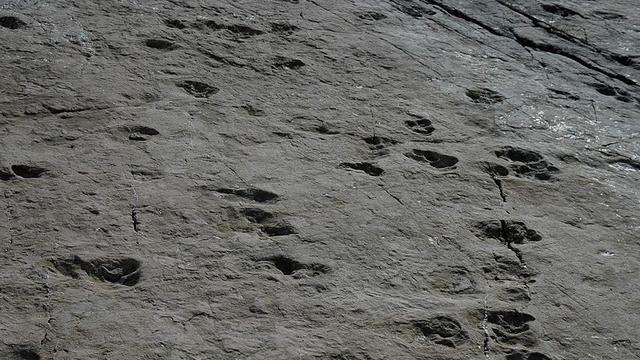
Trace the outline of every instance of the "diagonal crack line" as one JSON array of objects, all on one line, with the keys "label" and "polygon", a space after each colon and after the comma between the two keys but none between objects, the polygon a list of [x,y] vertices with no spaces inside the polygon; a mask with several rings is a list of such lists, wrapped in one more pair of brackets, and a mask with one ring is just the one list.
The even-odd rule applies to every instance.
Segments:
[{"label": "diagonal crack line", "polygon": [[420,57],[410,51],[403,48],[386,39],[382,37],[380,39],[387,43],[396,49],[402,52],[410,58],[426,68],[429,69],[435,73],[439,76],[441,76],[441,74],[434,69],[429,65],[421,60]]},{"label": "diagonal crack line", "polygon": [[[503,50],[490,44],[484,42],[465,33],[453,28],[448,26],[434,17],[429,19],[431,21],[438,25],[447,30],[455,33],[462,37],[478,43],[491,49],[503,55],[507,58],[516,59],[513,55],[505,53]],[[508,61],[508,60],[495,56],[489,56],[494,59],[498,59],[502,61]]]},{"label": "diagonal crack line", "polygon": [[537,50],[562,56],[578,63],[585,67],[602,74],[610,78],[619,80],[628,85],[638,86],[638,83],[634,80],[629,78],[624,75],[610,71],[606,69],[591,63],[583,58],[564,49],[555,45],[538,43],[531,39],[520,36],[512,32],[512,34],[517,42],[523,46]]},{"label": "diagonal crack line", "polygon": [[140,223],[138,217],[138,213],[136,208],[133,208],[131,211],[131,216],[132,220],[133,228],[135,232],[139,232],[139,227]]},{"label": "diagonal crack line", "polygon": [[506,37],[504,33],[503,33],[497,29],[490,26],[478,20],[455,8],[445,4],[439,1],[433,0],[423,0],[429,4],[438,7],[442,10],[451,15],[464,20],[472,23],[497,36]]},{"label": "diagonal crack line", "polygon": [[135,232],[139,232],[139,228],[140,222],[138,216],[138,196],[136,191],[134,187],[132,186],[131,186],[133,193],[133,197],[131,205],[131,217],[133,228]]},{"label": "diagonal crack line", "polygon": [[513,246],[513,242],[510,238],[508,228],[507,221],[505,220],[500,220],[501,228],[501,236],[507,247],[510,250],[514,253],[523,267],[527,267],[523,257],[522,252],[521,250]]},{"label": "diagonal crack line", "polygon": [[394,199],[400,204],[403,206],[406,206],[401,200],[399,197],[395,195],[390,192],[385,188],[383,186],[383,189],[388,195]]},{"label": "diagonal crack line", "polygon": [[[511,34],[514,39],[523,46],[550,53],[562,56],[572,60],[590,69],[613,79],[616,79],[628,85],[639,86],[638,82],[622,74],[610,70],[596,64],[593,60],[589,59],[592,63],[566,49],[550,44],[541,44],[527,38],[517,35],[511,29]],[[623,65],[628,66],[628,60],[622,58],[602,49],[595,47],[588,43],[546,23],[508,3],[503,0],[494,0],[499,4],[529,19],[535,27],[541,28],[548,33],[559,37],[564,40],[592,51],[599,55]]]},{"label": "diagonal crack line", "polygon": [[499,191],[502,202],[506,202],[507,201],[503,186],[502,181],[502,180],[492,176],[492,178],[497,187]]},{"label": "diagonal crack line", "polygon": [[[445,13],[472,23],[496,36],[509,38],[509,36],[490,26],[476,19],[469,16],[463,12],[438,1],[434,0],[423,0],[431,5],[439,8]],[[490,48],[497,52],[502,54],[509,58],[514,58],[510,55],[498,48],[480,41],[464,33],[445,25],[434,17],[435,18],[429,18],[429,20],[450,31],[454,32],[463,37],[472,40]],[[420,61],[413,53],[401,48],[385,39],[383,39],[399,50],[403,52],[422,65],[427,67],[427,65]],[[403,6],[397,1],[391,0],[391,2],[399,6]]]},{"label": "diagonal crack line", "polygon": [[430,70],[438,76],[442,76],[442,74],[436,70],[430,65],[421,60],[420,56],[414,53],[409,50],[405,49],[391,41],[383,37],[385,34],[375,31],[373,32],[380,35],[379,39],[385,42],[397,50],[405,54],[411,59],[425,68]]},{"label": "diagonal crack line", "polygon": [[570,34],[550,24],[545,21],[517,8],[514,4],[507,3],[503,0],[495,0],[500,4],[521,15],[527,18],[536,26],[543,29],[550,34],[557,36],[576,45],[584,47],[603,56],[608,59],[624,66],[633,66],[629,62],[629,58],[599,47],[592,44],[585,40]]},{"label": "diagonal crack line", "polygon": [[316,6],[333,15],[334,16],[339,18],[345,22],[350,25],[352,25],[350,21],[339,14],[331,10],[331,8],[328,8],[320,4],[316,1],[312,0],[307,0]]},{"label": "diagonal crack line", "polygon": [[550,34],[558,36],[577,45],[587,47],[591,50],[600,53],[604,50],[596,47],[584,40],[576,37],[557,28],[548,23],[543,20],[536,17],[518,8],[512,4],[506,2],[502,0],[495,0],[495,1],[514,12],[515,12],[530,20],[534,25],[543,29]]},{"label": "diagonal crack line", "polygon": [[[528,48],[561,56],[576,62],[585,67],[613,79],[618,80],[628,85],[640,86],[635,80],[631,79],[624,75],[610,70],[589,61],[567,50],[554,45],[537,43],[530,39],[517,35],[513,31],[505,32],[497,28],[492,27],[454,7],[448,5],[436,0],[422,0],[425,2],[441,9],[450,15],[476,25],[490,33],[496,36],[508,38],[514,40],[523,47]],[[541,26],[542,22],[528,14],[522,14],[516,9],[500,0],[495,0],[500,4],[515,12],[530,19],[534,25],[540,27],[557,36],[561,36],[557,33],[563,33],[559,29]],[[594,52],[606,58],[606,54],[594,49],[590,49]],[[617,57],[616,61],[620,63],[628,62],[624,59]],[[574,44],[571,40],[564,39]],[[566,37],[570,35],[565,33]]]}]

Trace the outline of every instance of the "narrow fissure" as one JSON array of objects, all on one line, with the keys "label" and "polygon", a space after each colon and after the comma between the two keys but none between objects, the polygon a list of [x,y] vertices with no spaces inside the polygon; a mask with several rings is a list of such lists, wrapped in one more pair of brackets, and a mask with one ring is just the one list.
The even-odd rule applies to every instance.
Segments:
[{"label": "narrow fissure", "polygon": [[500,220],[501,228],[501,236],[508,249],[510,250],[515,254],[522,266],[526,266],[525,262],[523,258],[521,250],[513,246],[508,233],[508,228],[506,220]]},{"label": "narrow fissure", "polygon": [[506,202],[506,195],[505,195],[502,183],[503,182],[499,179],[491,177],[497,186],[499,190],[500,196],[503,202]]},{"label": "narrow fissure", "polygon": [[137,209],[133,208],[131,212],[131,216],[133,225],[134,231],[137,232],[139,231],[139,227],[140,223],[138,219]]},{"label": "narrow fissure", "polygon": [[[510,33],[505,33],[482,22],[453,7],[447,5],[439,1],[433,0],[423,0],[427,3],[440,8],[447,13],[453,16],[476,25],[496,36],[509,38],[514,40],[524,47],[557,55],[570,59],[589,69],[604,75],[610,78],[618,80],[628,85],[639,86],[636,81],[627,77],[622,74],[616,73],[590,63],[586,60],[566,50],[553,45],[543,44],[539,44],[530,39],[519,36],[512,31]],[[548,32],[574,44],[576,42],[568,39],[569,35],[557,29],[547,26],[542,26],[540,21],[528,14],[522,12],[499,0],[495,0],[500,4],[532,21],[533,25],[544,29]],[[618,63],[622,63],[618,58],[612,55],[608,56],[601,51],[591,48],[590,50],[597,53],[610,60],[612,59]]]},{"label": "narrow fissure", "polygon": [[637,82],[621,74],[615,73],[592,64],[580,57],[554,45],[537,43],[530,39],[518,35],[512,32],[513,37],[521,46],[565,57],[576,62],[585,67],[602,74],[610,78],[618,80],[628,85],[638,86]]},{"label": "narrow fissure", "polygon": [[588,48],[590,50],[601,55],[610,60],[624,66],[630,66],[627,59],[609,51],[597,47],[591,44],[587,41],[579,38],[564,31],[519,9],[511,4],[507,3],[502,0],[495,0],[500,4],[521,15],[529,19],[535,26],[543,29],[548,33],[559,37],[576,45]]},{"label": "narrow fissure", "polygon": [[505,37],[505,35],[496,29],[491,27],[476,19],[471,17],[463,12],[453,7],[447,5],[441,2],[433,0],[424,0],[428,3],[432,5],[440,8],[449,14],[456,17],[466,21],[474,24],[497,36]]},{"label": "narrow fissure", "polygon": [[521,251],[513,246],[512,243],[508,242],[507,245],[508,248],[513,252],[514,252],[517,257],[522,265],[525,266],[526,266]]}]

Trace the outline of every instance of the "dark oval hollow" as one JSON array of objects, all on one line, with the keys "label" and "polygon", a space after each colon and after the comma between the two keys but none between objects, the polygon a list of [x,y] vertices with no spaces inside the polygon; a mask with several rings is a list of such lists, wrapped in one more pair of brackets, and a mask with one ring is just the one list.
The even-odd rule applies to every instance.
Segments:
[{"label": "dark oval hollow", "polygon": [[424,7],[417,5],[412,5],[410,6],[402,6],[400,7],[400,11],[406,14],[415,18],[421,18],[425,15],[431,16],[436,14],[436,12],[430,9],[425,9]]},{"label": "dark oval hollow", "polygon": [[426,159],[430,161],[431,165],[437,168],[451,167],[457,164],[458,160],[456,157],[451,156],[439,153],[432,151],[423,151],[423,155]]},{"label": "dark oval hollow", "polygon": [[263,203],[266,202],[276,201],[279,197],[277,194],[264,190],[256,188],[240,189],[219,188],[214,191],[225,194],[229,194],[253,200],[254,201]]},{"label": "dark oval hollow", "polygon": [[261,261],[267,261],[271,263],[279,270],[286,275],[290,275],[294,272],[298,270],[305,269],[306,267],[305,265],[297,261],[283,255],[278,255],[259,259]]},{"label": "dark oval hollow", "polygon": [[243,215],[245,215],[249,221],[256,223],[262,223],[272,218],[273,218],[273,214],[264,210],[257,208],[246,208],[241,211]]},{"label": "dark oval hollow", "polygon": [[397,143],[397,141],[393,139],[386,137],[374,135],[374,136],[367,137],[363,139],[367,144],[372,145],[379,145],[388,144],[392,145]]},{"label": "dark oval hollow", "polygon": [[206,20],[205,22],[204,20],[204,25],[209,28],[215,30],[221,30],[226,28],[226,26],[213,20]]},{"label": "dark oval hollow", "polygon": [[429,135],[435,131],[435,128],[431,127],[427,127],[425,128],[416,128],[412,129],[414,132],[426,135]]},{"label": "dark oval hollow", "polygon": [[180,29],[184,29],[186,26],[181,20],[175,19],[169,19],[164,22],[167,27]]},{"label": "dark oval hollow", "polygon": [[0,180],[4,181],[8,181],[14,178],[15,176],[12,172],[7,169],[0,168]]},{"label": "dark oval hollow", "polygon": [[615,88],[609,85],[600,83],[592,83],[591,86],[598,92],[606,96],[613,96],[617,95],[617,92]]},{"label": "dark oval hollow", "polygon": [[24,178],[40,178],[43,174],[47,172],[47,169],[35,166],[25,165],[12,165],[11,170],[18,176]]},{"label": "dark oval hollow", "polygon": [[312,263],[310,264],[304,264],[307,269],[311,270],[315,273],[318,274],[322,274],[327,273],[331,271],[331,268],[327,265],[322,264],[318,263]]},{"label": "dark oval hollow", "polygon": [[431,120],[423,118],[421,118],[417,120],[414,122],[418,125],[422,127],[425,127],[432,126],[432,124]]},{"label": "dark oval hollow", "polygon": [[484,171],[492,176],[499,176],[504,177],[509,175],[509,169],[504,166],[497,164],[489,162],[485,162],[487,163],[483,164]]},{"label": "dark oval hollow", "polygon": [[16,17],[12,16],[3,16],[1,17],[0,18],[0,26],[6,28],[13,30],[26,26],[26,23]]},{"label": "dark oval hollow", "polygon": [[575,11],[558,4],[542,4],[541,7],[547,12],[565,17],[577,15],[580,15]]},{"label": "dark oval hollow", "polygon": [[127,127],[131,133],[136,133],[144,135],[152,136],[159,135],[159,131],[153,128],[145,126],[136,125],[136,126]]},{"label": "dark oval hollow", "polygon": [[482,237],[486,237],[495,239],[500,240],[502,236],[502,229],[501,222],[497,220],[491,220],[489,221],[481,221],[474,224],[474,227],[478,230]]},{"label": "dark oval hollow", "polygon": [[550,174],[547,172],[538,172],[534,174],[534,176],[536,179],[546,181],[551,179],[551,174]]},{"label": "dark oval hollow", "polygon": [[289,224],[279,224],[275,225],[267,225],[262,227],[262,231],[271,237],[278,236],[284,236],[294,234],[298,233],[297,232],[294,227]]},{"label": "dark oval hollow", "polygon": [[493,90],[486,88],[479,88],[475,89],[468,89],[466,92],[467,97],[469,97],[473,102],[478,103],[493,104],[501,102],[505,100],[505,97],[499,93]]},{"label": "dark oval hollow", "polygon": [[421,116],[410,114],[416,120],[406,120],[405,125],[414,132],[425,135],[429,135],[435,131],[435,129],[432,124],[432,121],[428,119]]},{"label": "dark oval hollow", "polygon": [[505,237],[505,241],[509,243],[523,244],[525,242],[532,241],[536,242],[542,240],[542,236],[536,231],[527,227],[523,222],[517,221],[501,220],[501,224],[504,224],[503,228],[501,232],[501,236]]},{"label": "dark oval hollow", "polygon": [[132,286],[138,283],[140,278],[141,273],[140,269],[141,265],[141,261],[131,258],[105,258],[95,259],[91,261],[84,261],[78,257],[73,260],[79,266],[88,274],[100,280],[128,286]]},{"label": "dark oval hollow", "polygon": [[535,173],[536,170],[532,169],[529,165],[523,164],[513,164],[509,167],[518,175],[524,175],[528,176]]},{"label": "dark oval hollow", "polygon": [[367,144],[374,145],[380,145],[382,142],[382,138],[381,138],[377,136],[370,136],[372,137],[367,137],[363,139]]},{"label": "dark oval hollow", "polygon": [[405,125],[413,131],[417,133],[428,135],[432,133],[435,130],[432,124],[431,120],[424,118],[420,118],[416,120],[409,120],[405,121]]},{"label": "dark oval hollow", "polygon": [[147,141],[148,139],[148,138],[142,135],[135,133],[133,133],[129,135],[129,140],[136,141]]},{"label": "dark oval hollow", "polygon": [[176,44],[168,40],[162,39],[147,39],[145,42],[146,46],[147,46],[151,48],[165,50],[171,50],[176,48],[177,46]]},{"label": "dark oval hollow", "polygon": [[550,360],[552,359],[544,354],[537,352],[528,352],[524,350],[516,350],[516,351],[507,355],[506,354],[505,360]]},{"label": "dark oval hollow", "polygon": [[19,359],[26,360],[40,360],[41,356],[35,351],[31,349],[21,349],[16,351],[15,352],[15,356],[16,354]]},{"label": "dark oval hollow", "polygon": [[278,33],[291,33],[300,29],[297,26],[285,23],[271,23],[270,26],[272,31]]},{"label": "dark oval hollow", "polygon": [[265,111],[261,109],[255,107],[251,105],[243,105],[242,108],[246,110],[249,115],[253,116],[257,116],[257,117],[265,115]]},{"label": "dark oval hollow", "polygon": [[495,311],[490,311],[487,318],[488,322],[499,325],[507,329],[511,332],[522,332],[530,329],[527,323],[535,320],[535,317],[529,314],[523,313],[516,310],[507,310],[505,311],[497,310]]},{"label": "dark oval hollow", "polygon": [[317,126],[313,129],[317,132],[321,134],[330,135],[334,135],[339,134],[339,132],[334,130],[331,130],[326,124],[322,124]]},{"label": "dark oval hollow", "polygon": [[188,80],[177,84],[177,86],[184,89],[188,93],[198,98],[206,98],[213,94],[217,93],[220,90],[216,87],[212,86],[208,84],[197,81]]},{"label": "dark oval hollow", "polygon": [[414,127],[412,128],[410,127],[413,132],[426,135],[429,135],[435,131],[435,128],[430,126],[425,126],[427,127]]},{"label": "dark oval hollow", "polygon": [[80,277],[80,271],[83,271],[92,278],[100,281],[113,283],[128,286],[133,286],[139,282],[141,275],[141,262],[136,259],[124,257],[125,258],[116,258],[112,257],[98,258],[91,260],[84,260],[79,256],[75,255],[70,258],[64,258],[52,259],[51,263],[58,272],[66,276],[76,279]]},{"label": "dark oval hollow", "polygon": [[347,168],[364,172],[371,176],[379,176],[383,174],[384,170],[370,163],[363,162],[361,163],[341,163],[339,166],[343,168]]},{"label": "dark oval hollow", "polygon": [[444,154],[439,153],[434,151],[414,149],[412,153],[405,153],[405,157],[406,156],[413,159],[418,161],[427,162],[432,166],[436,168],[442,168],[453,167],[459,161],[456,157]]},{"label": "dark oval hollow", "polygon": [[417,126],[417,122],[416,121],[408,120],[406,121],[405,122],[406,126],[412,128],[416,126]]},{"label": "dark oval hollow", "polygon": [[538,153],[533,151],[515,147],[508,146],[496,151],[495,152],[496,156],[503,158],[506,158],[514,162],[531,163],[540,162],[544,157]]},{"label": "dark oval hollow", "polygon": [[252,36],[259,35],[265,33],[261,30],[255,29],[245,25],[235,24],[233,25],[225,26],[226,29],[236,34],[240,34],[248,36]]},{"label": "dark oval hollow", "polygon": [[541,160],[537,162],[531,162],[527,163],[527,166],[531,168],[533,170],[539,171],[548,169],[550,165],[545,160]]},{"label": "dark oval hollow", "polygon": [[67,259],[52,259],[50,262],[55,269],[60,273],[71,278],[76,279],[80,276],[78,274],[76,271],[76,264],[75,259],[71,260]]},{"label": "dark oval hollow", "polygon": [[435,334],[445,338],[452,337],[456,336],[462,332],[462,328],[458,322],[454,319],[447,316],[438,316],[418,325],[423,335],[427,336]]},{"label": "dark oval hollow", "polygon": [[272,66],[275,68],[285,68],[295,70],[300,68],[306,65],[305,63],[298,59],[290,59],[282,57],[277,57],[274,62]]}]

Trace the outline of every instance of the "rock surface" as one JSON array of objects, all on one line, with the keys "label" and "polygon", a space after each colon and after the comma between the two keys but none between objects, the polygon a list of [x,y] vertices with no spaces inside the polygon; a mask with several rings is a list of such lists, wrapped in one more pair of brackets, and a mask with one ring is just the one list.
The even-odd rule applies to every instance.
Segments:
[{"label": "rock surface", "polygon": [[636,1],[414,0],[359,1],[275,0],[202,1],[188,0],[51,1],[5,0],[0,2],[0,247],[0,314],[0,359],[640,359],[640,235],[640,49],[640,11]]}]

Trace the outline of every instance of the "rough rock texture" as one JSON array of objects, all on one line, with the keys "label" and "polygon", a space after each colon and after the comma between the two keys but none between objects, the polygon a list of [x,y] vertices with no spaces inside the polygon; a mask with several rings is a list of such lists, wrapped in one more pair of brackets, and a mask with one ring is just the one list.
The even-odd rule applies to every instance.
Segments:
[{"label": "rough rock texture", "polygon": [[155,1],[147,0],[0,0],[0,313],[0,359],[640,359],[640,241],[640,124],[640,12],[637,1],[437,0],[336,1],[302,0]]}]

